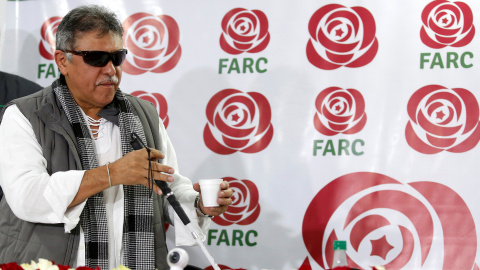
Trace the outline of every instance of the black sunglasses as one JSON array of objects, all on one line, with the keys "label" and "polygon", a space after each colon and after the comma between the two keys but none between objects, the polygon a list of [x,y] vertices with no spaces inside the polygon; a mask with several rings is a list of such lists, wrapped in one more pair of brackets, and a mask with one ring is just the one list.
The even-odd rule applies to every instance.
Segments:
[{"label": "black sunglasses", "polygon": [[124,61],[126,57],[127,51],[126,49],[122,49],[114,52],[96,51],[86,51],[68,50],[64,50],[58,49],[64,52],[82,56],[85,63],[95,67],[103,67],[107,65],[107,63],[111,60],[114,66],[120,66]]}]

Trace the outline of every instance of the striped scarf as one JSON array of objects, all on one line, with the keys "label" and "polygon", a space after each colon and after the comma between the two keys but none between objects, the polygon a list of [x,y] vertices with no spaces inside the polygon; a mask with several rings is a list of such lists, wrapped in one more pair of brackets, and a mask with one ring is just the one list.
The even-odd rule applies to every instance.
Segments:
[{"label": "striped scarf", "polygon": [[[123,186],[124,192],[124,211],[123,240],[124,260],[122,264],[133,270],[138,269],[154,269],[153,203],[148,189],[140,184],[133,186]],[[80,224],[85,236],[86,256],[85,261],[87,266],[92,268],[109,269],[108,258],[108,234],[106,210],[102,191],[88,198],[80,218]],[[61,78],[52,84],[55,93],[76,135],[77,148],[81,159],[82,169],[87,170],[98,167],[94,144],[88,125],[85,120],[65,81]],[[106,106],[113,106],[119,111],[118,118],[118,124],[120,131],[123,155],[133,150],[129,142],[132,132],[137,133],[145,144],[146,140],[142,125],[132,106],[121,91],[117,90],[113,102]]]}]

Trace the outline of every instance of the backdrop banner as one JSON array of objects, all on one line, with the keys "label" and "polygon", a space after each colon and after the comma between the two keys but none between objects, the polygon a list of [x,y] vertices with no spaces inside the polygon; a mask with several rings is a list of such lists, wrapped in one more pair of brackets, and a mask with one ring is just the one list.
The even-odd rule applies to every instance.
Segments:
[{"label": "backdrop banner", "polygon": [[[479,238],[477,226],[480,222],[480,167],[477,163],[480,155],[480,56],[480,37],[477,32],[480,22],[480,0],[367,0],[303,1],[247,0],[241,1],[199,0],[168,1],[164,0],[80,0],[4,1],[0,4],[0,70],[19,75],[46,87],[60,75],[53,59],[56,28],[69,9],[85,4],[105,5],[117,14],[124,27],[124,45],[128,52],[120,89],[154,103],[176,149],[181,173],[195,182],[203,178],[224,178],[234,190],[234,202],[224,214],[214,218],[205,245],[222,269],[328,269],[332,266],[334,240],[346,240],[349,266],[364,269],[383,264],[388,269],[479,270]],[[206,269],[213,269],[199,247],[186,247],[191,264]],[[170,226],[167,231],[169,248],[174,248],[173,233],[175,228]]]}]

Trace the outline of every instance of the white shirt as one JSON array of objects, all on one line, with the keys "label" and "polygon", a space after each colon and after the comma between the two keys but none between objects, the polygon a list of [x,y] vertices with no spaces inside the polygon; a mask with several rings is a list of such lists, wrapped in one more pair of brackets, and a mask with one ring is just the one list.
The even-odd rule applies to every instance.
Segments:
[{"label": "white shirt", "polygon": [[[82,211],[86,201],[67,209],[77,193],[85,171],[81,170],[74,170],[59,172],[49,175],[46,170],[47,162],[43,156],[41,147],[36,138],[30,123],[14,104],[6,109],[0,128],[0,148],[3,152],[0,156],[0,185],[4,191],[4,195],[10,207],[17,217],[30,222],[55,224],[64,223],[66,233],[77,226]],[[174,182],[169,184],[176,197],[189,217],[193,225],[198,224],[197,230],[204,241],[210,222],[210,218],[198,218],[192,204],[198,193],[193,190],[191,181],[179,174],[176,155],[161,120],[160,123],[160,135],[162,144],[161,148],[165,155],[163,163],[174,168]],[[123,205],[123,189],[120,185],[104,190],[104,199],[107,211],[107,221],[109,229],[109,258],[110,268],[117,268],[122,263]],[[108,161],[113,162],[122,156],[120,146],[120,135],[117,127],[108,121],[102,130],[104,134],[95,143],[99,165],[103,165]],[[169,214],[175,225],[176,245],[196,245],[195,240],[169,205]],[[77,260],[77,267],[84,265],[84,240],[82,236]],[[111,142],[109,147],[107,141]]]}]

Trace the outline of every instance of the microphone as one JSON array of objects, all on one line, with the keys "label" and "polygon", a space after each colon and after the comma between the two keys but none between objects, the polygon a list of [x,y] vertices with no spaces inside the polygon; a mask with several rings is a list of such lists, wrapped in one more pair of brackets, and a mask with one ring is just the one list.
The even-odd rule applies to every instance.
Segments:
[{"label": "microphone", "polygon": [[[192,236],[200,247],[204,254],[207,258],[212,266],[214,270],[220,270],[220,268],[206,248],[204,244],[201,240],[198,233],[195,230],[188,217],[173,193],[167,183],[163,181],[150,179],[148,180],[153,182],[160,188],[170,204],[173,208],[177,215],[185,226],[189,231]],[[145,147],[150,157],[150,150],[141,140],[137,134],[134,131],[131,135],[130,143],[134,150],[139,150]]]},{"label": "microphone", "polygon": [[[186,214],[178,201],[175,196],[173,192],[167,184],[166,182],[158,180],[148,179],[152,181],[160,188],[170,204],[173,208],[182,222],[185,226],[190,223],[190,219]],[[134,150],[139,150],[146,147],[147,152],[150,153],[150,149],[144,144],[136,133],[132,133],[130,143]]]}]

